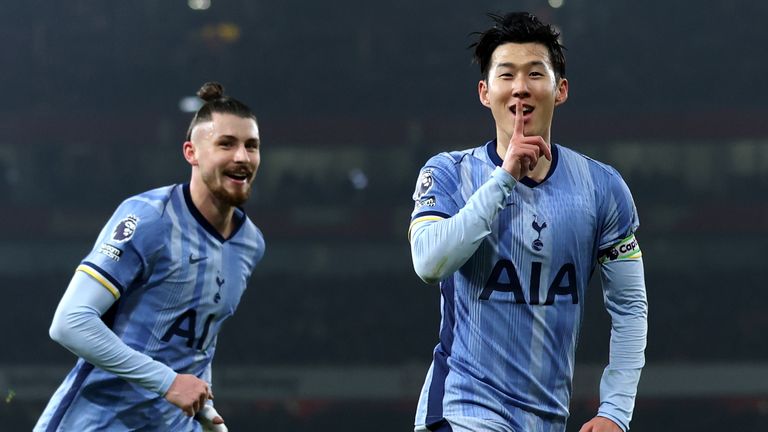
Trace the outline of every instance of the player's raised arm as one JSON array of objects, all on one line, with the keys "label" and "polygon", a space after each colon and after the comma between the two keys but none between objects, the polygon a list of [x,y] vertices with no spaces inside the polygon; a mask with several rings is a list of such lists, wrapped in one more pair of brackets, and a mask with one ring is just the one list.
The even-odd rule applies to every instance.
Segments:
[{"label": "player's raised arm", "polygon": [[[452,176],[446,168],[424,168],[423,173],[430,169],[434,177],[434,185],[422,196],[414,195],[416,207],[409,232],[414,269],[419,277],[427,283],[436,283],[454,272],[470,258],[485,237],[491,233],[491,223],[501,209],[516,183],[515,179],[501,168],[497,168],[491,174],[489,179],[469,198],[464,206],[458,209],[452,198]],[[431,200],[426,207],[433,210],[421,211],[425,206],[419,203],[425,200]]]}]

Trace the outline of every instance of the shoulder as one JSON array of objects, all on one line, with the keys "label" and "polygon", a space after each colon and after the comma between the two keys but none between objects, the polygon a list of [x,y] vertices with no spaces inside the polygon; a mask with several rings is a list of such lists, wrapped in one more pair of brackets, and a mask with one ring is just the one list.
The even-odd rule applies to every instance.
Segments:
[{"label": "shoulder", "polygon": [[241,242],[244,248],[244,253],[250,258],[251,266],[255,266],[263,257],[266,247],[264,236],[262,232],[252,221],[246,214],[245,219],[241,228]]},{"label": "shoulder", "polygon": [[442,152],[435,155],[430,158],[425,165],[425,167],[438,167],[451,168],[462,163],[473,161],[483,161],[487,160],[487,148],[488,144],[484,144],[484,145],[477,147],[461,150]]},{"label": "shoulder", "polygon": [[121,242],[128,241],[136,232],[138,237],[145,237],[147,233],[155,233],[159,231],[165,231],[165,225],[170,223],[169,219],[162,217],[166,214],[166,209],[171,202],[173,195],[179,192],[176,184],[151,190],[129,197],[122,202],[114,213],[110,221],[112,227],[111,234],[112,240]]},{"label": "shoulder", "polygon": [[246,214],[243,228],[247,237],[253,241],[253,245],[259,249],[263,249],[265,245],[264,237],[262,232],[253,222]]},{"label": "shoulder", "polygon": [[178,193],[177,189],[178,185],[171,185],[150,190],[130,197],[124,200],[119,207],[121,209],[131,209],[141,213],[147,217],[158,217],[162,215],[170,202],[174,193]]},{"label": "shoulder", "polygon": [[453,171],[456,164],[458,164],[461,160],[460,152],[442,152],[431,157],[423,166],[422,170],[427,169],[437,169],[449,171]]},{"label": "shoulder", "polygon": [[585,165],[589,170],[599,176],[605,176],[610,177],[619,175],[617,170],[610,165],[599,161],[591,157],[567,147],[557,144],[559,156],[564,162],[573,164],[573,163]]},{"label": "shoulder", "polygon": [[626,188],[627,186],[618,170],[612,166],[606,163],[597,160],[584,154],[559,144],[558,148],[560,163],[580,172],[586,172],[590,176],[595,187],[598,191],[616,188]]},{"label": "shoulder", "polygon": [[449,190],[457,188],[460,183],[459,166],[471,153],[468,149],[463,151],[443,152],[433,156],[427,161],[420,171],[413,197],[414,200],[418,200],[429,193],[435,185],[439,185],[439,188]]}]

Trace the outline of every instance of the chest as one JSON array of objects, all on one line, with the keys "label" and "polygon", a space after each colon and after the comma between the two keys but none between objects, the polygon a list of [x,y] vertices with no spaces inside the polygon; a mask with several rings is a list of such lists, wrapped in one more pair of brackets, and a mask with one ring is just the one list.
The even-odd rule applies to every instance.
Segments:
[{"label": "chest", "polygon": [[201,311],[219,316],[228,316],[233,314],[245,289],[252,269],[247,257],[247,251],[236,243],[222,242],[203,236],[195,236],[187,234],[180,234],[181,241],[170,244],[152,261],[146,286],[147,294],[157,299],[157,306],[177,304],[192,305]]},{"label": "chest", "polygon": [[496,229],[492,238],[503,249],[514,247],[532,256],[549,257],[572,253],[580,254],[588,250],[596,236],[598,223],[594,199],[585,191],[559,191],[553,188],[518,188],[506,199],[504,208],[500,211],[495,221]]}]

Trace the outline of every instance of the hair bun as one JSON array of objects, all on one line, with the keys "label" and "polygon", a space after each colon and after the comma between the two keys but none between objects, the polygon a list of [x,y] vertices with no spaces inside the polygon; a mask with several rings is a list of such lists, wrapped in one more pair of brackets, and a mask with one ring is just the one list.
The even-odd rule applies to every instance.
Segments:
[{"label": "hair bun", "polygon": [[206,102],[218,99],[222,97],[224,93],[224,87],[220,83],[216,82],[207,82],[197,91],[197,96]]}]

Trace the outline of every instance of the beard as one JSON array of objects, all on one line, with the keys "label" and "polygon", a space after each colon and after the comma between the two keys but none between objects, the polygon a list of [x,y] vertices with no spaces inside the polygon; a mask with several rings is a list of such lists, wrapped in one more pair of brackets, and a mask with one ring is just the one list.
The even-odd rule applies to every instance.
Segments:
[{"label": "beard", "polygon": [[221,203],[234,207],[242,206],[247,201],[250,196],[252,188],[248,183],[248,187],[241,192],[233,192],[229,191],[219,182],[217,182],[214,176],[202,176],[203,181],[206,186],[214,197]]},{"label": "beard", "polygon": [[216,188],[211,190],[213,195],[221,202],[233,207],[237,207],[241,206],[246,202],[250,196],[251,190],[250,185],[248,189],[241,193],[232,193],[221,187]]}]

